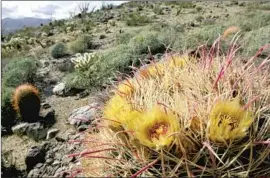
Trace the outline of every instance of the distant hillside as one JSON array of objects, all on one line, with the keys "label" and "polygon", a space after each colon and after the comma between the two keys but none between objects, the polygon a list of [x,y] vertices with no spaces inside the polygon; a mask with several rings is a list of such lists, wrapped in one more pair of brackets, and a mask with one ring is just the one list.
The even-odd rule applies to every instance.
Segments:
[{"label": "distant hillside", "polygon": [[2,31],[4,28],[4,34],[6,34],[12,32],[13,32],[24,27],[24,26],[29,27],[36,27],[40,25],[41,23],[44,24],[44,25],[49,23],[50,21],[50,19],[45,19],[37,18],[27,17],[25,18],[18,19],[6,18],[2,19]]}]

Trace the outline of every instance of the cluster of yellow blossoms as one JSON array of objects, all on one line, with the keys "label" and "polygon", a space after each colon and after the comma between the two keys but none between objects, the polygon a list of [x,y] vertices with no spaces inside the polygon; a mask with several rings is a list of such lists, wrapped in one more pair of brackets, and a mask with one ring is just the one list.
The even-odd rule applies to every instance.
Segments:
[{"label": "cluster of yellow blossoms", "polygon": [[[177,76],[181,75],[181,71],[189,65],[190,61],[195,60],[185,56],[175,55],[169,57],[162,61],[142,67],[133,78],[126,79],[115,88],[114,95],[107,103],[104,109],[104,116],[109,126],[117,130],[124,130],[129,132],[131,138],[139,141],[139,143],[147,147],[159,150],[182,142],[181,132],[189,132],[193,128],[197,129],[198,133],[202,133],[210,140],[217,143],[231,141],[243,138],[246,134],[253,120],[253,116],[251,112],[241,108],[239,96],[230,100],[221,100],[214,102],[207,114],[206,119],[199,116],[193,116],[197,122],[195,127],[192,121],[190,125],[191,129],[186,129],[186,120],[181,119],[186,116],[181,115],[181,107],[170,98],[174,97],[183,90],[185,86],[189,86],[189,83],[185,84],[181,84],[181,82],[177,82]],[[163,88],[168,94],[164,95],[152,87]],[[152,97],[160,100],[155,103],[148,99]],[[166,75],[170,71],[175,71],[170,75]],[[184,95],[178,98],[181,100]]]}]

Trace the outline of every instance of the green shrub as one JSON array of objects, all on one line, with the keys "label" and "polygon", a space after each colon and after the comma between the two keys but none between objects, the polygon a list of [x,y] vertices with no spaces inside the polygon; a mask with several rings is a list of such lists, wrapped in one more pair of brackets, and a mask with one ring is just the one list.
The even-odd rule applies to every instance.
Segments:
[{"label": "green shrub", "polygon": [[60,42],[61,43],[58,43],[53,46],[52,47],[50,53],[51,51],[51,55],[52,57],[57,59],[58,58],[59,58],[63,57],[67,55],[67,49],[65,45],[66,44],[64,44]]},{"label": "green shrub", "polygon": [[197,12],[201,12],[202,11],[202,7],[198,6],[196,8]]},{"label": "green shrub", "polygon": [[106,71],[106,62],[104,62],[104,59],[102,55],[98,54],[99,56],[99,60],[93,61],[92,65],[87,69],[83,70],[75,70],[75,72],[68,74],[64,79],[65,82],[67,87],[69,88],[84,89],[89,89],[99,87],[106,82],[107,78],[108,79],[106,75],[108,71]]},{"label": "green shrub", "polygon": [[134,12],[134,13],[129,14],[127,18],[125,20],[127,25],[130,26],[138,26],[145,25],[145,24],[150,22],[150,19],[145,15],[141,15],[138,13]]},{"label": "green shrub", "polygon": [[[246,33],[243,38],[242,47],[243,45],[243,54],[249,56],[253,56],[257,52],[259,48],[266,44],[270,44],[270,25],[269,25]],[[270,52],[268,48],[268,50],[268,55]]]},{"label": "green shrub", "polygon": [[155,5],[153,9],[153,12],[158,15],[162,15],[163,13],[162,9],[159,5]]},{"label": "green shrub", "polygon": [[16,87],[21,84],[26,83],[33,83],[36,76],[36,73],[38,65],[38,61],[34,59],[26,58],[22,58],[24,59],[13,59],[7,64],[3,70],[3,77],[2,75],[3,85],[6,87]]},{"label": "green shrub", "polygon": [[84,36],[79,36],[76,40],[70,43],[68,47],[71,52],[76,53],[82,53],[87,51],[87,49],[91,48],[92,41],[92,37],[88,35],[82,35]]},{"label": "green shrub", "polygon": [[117,47],[111,48],[106,50],[99,54],[100,56],[100,60],[95,62],[95,64],[86,71],[80,72],[82,71],[76,71],[66,76],[64,80],[67,86],[67,87],[81,89],[89,89],[101,87],[105,84],[111,82],[115,77],[116,72],[128,73],[132,71],[130,67],[134,63],[138,66],[140,55],[132,53],[131,49],[126,45],[118,45]]},{"label": "green shrub", "polygon": [[178,35],[178,37],[173,46],[173,49],[178,50],[180,50],[193,49],[202,44],[204,44],[206,43],[210,45],[217,39],[220,34],[222,34],[225,29],[226,28],[221,25],[210,25],[200,28],[195,28],[191,30],[187,31],[180,35]]},{"label": "green shrub", "polygon": [[148,47],[150,48],[152,54],[161,53],[165,51],[165,47],[158,38],[158,34],[159,33],[155,32],[144,31],[139,34],[133,37],[128,44],[134,53],[139,54],[146,54],[149,52]]},{"label": "green shrub", "polygon": [[246,31],[244,32],[250,31],[261,28],[262,27],[270,25],[270,15],[269,13],[257,12],[248,12],[248,13],[244,15],[240,15],[236,17],[232,17],[228,23],[228,27],[230,25],[235,25],[240,27],[242,31]]},{"label": "green shrub", "polygon": [[11,99],[13,91],[14,93],[14,88],[13,88],[2,86],[1,96],[2,94],[1,103],[1,126],[4,127],[9,133],[11,130],[11,126],[13,126],[14,122],[15,122],[16,114],[15,110],[13,109]]},{"label": "green shrub", "polygon": [[116,35],[116,40],[117,44],[127,44],[134,35],[134,34],[130,32],[125,32],[127,33],[121,33]]},{"label": "green shrub", "polygon": [[183,8],[193,8],[194,6],[195,5],[191,2],[186,2],[174,1],[170,1],[172,2],[167,2],[164,4],[169,5],[173,5]]}]

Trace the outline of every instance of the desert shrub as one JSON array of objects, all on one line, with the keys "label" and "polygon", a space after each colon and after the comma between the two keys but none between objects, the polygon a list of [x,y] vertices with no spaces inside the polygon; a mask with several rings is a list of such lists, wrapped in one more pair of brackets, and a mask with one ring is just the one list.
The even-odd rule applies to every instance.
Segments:
[{"label": "desert shrub", "polygon": [[70,43],[68,47],[71,52],[76,53],[82,53],[87,51],[87,49],[91,48],[92,37],[88,35],[83,35],[81,36],[80,36],[74,41]]},{"label": "desert shrub", "polygon": [[117,71],[125,73],[128,73],[130,70],[129,66],[131,66],[133,62],[134,63],[138,62],[139,57],[140,55],[139,54],[134,52],[132,48],[130,46],[122,45],[118,45],[117,47],[109,49],[103,52],[104,60],[105,64],[106,62],[106,67],[104,64],[103,69],[104,67],[107,72],[108,70],[108,76],[111,77],[112,77],[115,72]]},{"label": "desert shrub", "polygon": [[158,15],[162,15],[163,13],[162,9],[159,5],[155,5],[153,9],[153,12]]},{"label": "desert shrub", "polygon": [[201,12],[202,11],[202,7],[198,6],[197,5],[196,10],[197,12]]},{"label": "desert shrub", "polygon": [[95,54],[95,59],[93,60],[82,68],[78,64],[78,66],[74,72],[67,75],[64,79],[65,82],[68,88],[85,89],[89,89],[99,87],[103,84],[105,83],[106,77],[103,77],[107,74],[106,67],[105,69],[106,62],[104,62],[104,60],[103,56],[99,54]]},{"label": "desert shrub", "polygon": [[[269,25],[246,33],[243,38],[243,46],[245,46],[243,49],[243,54],[250,56],[250,55],[254,55],[260,47],[266,44],[270,44],[270,25]],[[270,52],[269,49],[268,52]]]},{"label": "desert shrub", "polygon": [[270,3],[268,2],[269,3],[255,2],[249,2],[247,5],[247,10],[249,11],[253,10],[251,11],[258,10],[270,10]]},{"label": "desert shrub", "polygon": [[36,73],[38,65],[39,64],[37,60],[30,58],[25,58],[21,59],[17,58],[19,59],[13,59],[7,64],[3,70],[2,80],[5,87],[16,87],[21,84],[26,83],[33,83],[36,76]]},{"label": "desert shrub", "polygon": [[50,52],[52,57],[58,59],[56,58],[60,58],[63,57],[67,55],[67,49],[65,44],[60,42],[61,43],[58,43],[56,44],[51,47],[51,51]]},{"label": "desert shrub", "polygon": [[266,26],[270,25],[270,15],[269,13],[255,12],[248,12],[247,14],[238,16],[236,18],[234,17],[227,23],[230,25],[236,25],[240,27],[242,31],[250,31]]},{"label": "desert shrub", "polygon": [[95,60],[94,64],[86,70],[82,71],[77,70],[74,72],[66,76],[64,80],[67,86],[67,87],[81,89],[86,89],[97,88],[101,87],[105,84],[111,82],[111,80],[115,79],[115,75],[117,71],[124,73],[128,73],[132,71],[130,67],[133,63],[138,65],[139,61],[140,55],[134,54],[131,50],[129,46],[125,45],[118,45],[118,46],[106,50],[96,55],[99,55],[99,60]]},{"label": "desert shrub", "polygon": [[147,49],[150,49],[152,54],[159,53],[161,53],[165,51],[165,46],[159,41],[157,32],[149,31],[144,31],[139,34],[133,37],[128,44],[132,49],[133,53],[142,54],[148,53],[150,51]]},{"label": "desert shrub", "polygon": [[178,39],[175,43],[173,47],[174,49],[179,50],[183,50],[192,48],[192,49],[199,45],[204,44],[207,42],[208,44],[212,44],[218,35],[222,33],[225,28],[223,26],[219,25],[209,25],[201,28],[195,28],[182,34],[182,35],[178,37]]},{"label": "desert shrub", "polygon": [[7,132],[10,132],[11,130],[11,126],[14,124],[16,116],[16,112],[14,110],[12,106],[12,102],[11,100],[12,94],[14,90],[14,88],[3,86],[5,85],[2,85],[2,89],[1,94],[2,95],[1,102],[1,126],[5,128]]},{"label": "desert shrub", "polygon": [[124,32],[126,33],[121,33],[116,35],[116,40],[117,44],[127,44],[130,40],[135,34],[134,34],[131,32]]},{"label": "desert shrub", "polygon": [[193,8],[194,6],[195,5],[191,2],[184,2],[176,1],[173,1],[169,2],[164,3],[168,5],[173,5],[183,8]]},{"label": "desert shrub", "polygon": [[127,18],[126,17],[125,21],[128,26],[138,26],[145,25],[145,24],[150,22],[150,19],[145,15],[141,15],[138,13],[132,12],[134,13],[129,14]]}]

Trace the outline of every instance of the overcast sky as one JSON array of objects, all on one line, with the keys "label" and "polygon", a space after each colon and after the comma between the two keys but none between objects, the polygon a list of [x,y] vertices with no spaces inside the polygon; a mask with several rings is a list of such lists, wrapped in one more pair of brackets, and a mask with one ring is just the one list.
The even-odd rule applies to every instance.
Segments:
[{"label": "overcast sky", "polygon": [[[10,17],[11,18],[35,17],[42,18],[51,18],[51,16],[56,19],[68,18],[70,16],[69,13],[74,11],[78,12],[77,4],[78,4],[82,3],[87,1],[85,1],[2,1],[2,18]],[[86,2],[89,2],[91,7],[96,6],[96,8],[100,8],[101,7],[103,3],[118,5],[126,1],[88,1]]]}]

